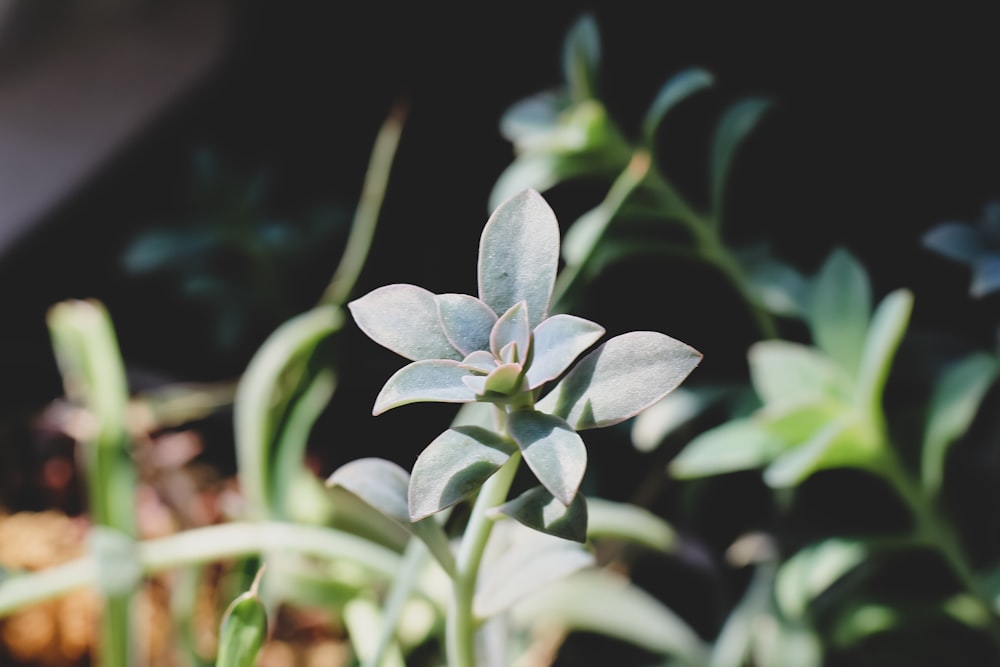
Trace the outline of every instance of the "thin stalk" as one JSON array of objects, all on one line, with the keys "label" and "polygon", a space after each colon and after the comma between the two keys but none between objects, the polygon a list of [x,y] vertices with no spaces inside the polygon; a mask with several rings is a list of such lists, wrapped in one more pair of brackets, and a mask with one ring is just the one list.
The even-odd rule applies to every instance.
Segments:
[{"label": "thin stalk", "polygon": [[372,151],[360,198],[340,262],[320,301],[321,304],[342,305],[349,297],[367,260],[387,188],[390,173],[409,106],[403,101],[397,101],[378,132]]},{"label": "thin stalk", "polygon": [[476,658],[475,633],[477,623],[473,613],[473,600],[482,558],[495,521],[487,515],[487,511],[505,501],[521,459],[520,452],[515,452],[504,464],[482,487],[472,509],[461,544],[457,560],[457,571],[454,581],[454,594],[452,606],[448,613],[446,624],[446,648],[449,667],[475,667],[479,664]]},{"label": "thin stalk", "polygon": [[960,540],[952,525],[921,487],[918,481],[909,474],[895,456],[891,454],[884,471],[890,483],[911,510],[914,518],[916,543],[936,550],[949,566],[953,573],[979,609],[980,615],[988,620],[987,631],[1000,649],[1000,620],[996,613],[991,596],[983,589],[976,577]]},{"label": "thin stalk", "polygon": [[[289,552],[331,560],[346,560],[357,564],[379,577],[389,579],[397,575],[400,567],[400,556],[396,552],[353,534],[331,528],[280,522],[232,522],[187,530],[170,536],[139,542],[137,546],[137,558],[143,573],[149,574],[180,567],[260,554],[266,552]],[[98,576],[98,564],[91,554],[64,564],[29,574],[11,576],[0,583],[0,618],[24,606],[54,598],[79,588],[96,584]]]}]

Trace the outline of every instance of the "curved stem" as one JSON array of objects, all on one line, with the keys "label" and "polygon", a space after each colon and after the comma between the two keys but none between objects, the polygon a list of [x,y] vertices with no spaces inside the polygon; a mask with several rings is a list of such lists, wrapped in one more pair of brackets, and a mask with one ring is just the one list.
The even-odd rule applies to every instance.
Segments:
[{"label": "curved stem", "polygon": [[446,626],[446,646],[449,667],[476,667],[475,633],[476,623],[472,607],[480,565],[494,522],[487,514],[488,510],[504,502],[521,459],[520,452],[515,452],[501,468],[483,485],[475,502],[463,537],[457,560],[457,571],[454,581],[453,605],[448,614]]},{"label": "curved stem", "polygon": [[[187,530],[167,537],[138,542],[137,557],[142,571],[147,574],[192,564],[203,563],[266,552],[287,551],[328,559],[345,559],[356,563],[380,577],[391,578],[398,573],[401,558],[396,552],[357,536],[334,529],[279,522],[234,522]],[[61,565],[30,574],[11,576],[0,583],[0,617],[24,606],[56,597],[78,588],[95,584],[98,576],[98,563],[92,554]]]},{"label": "curved stem", "polygon": [[381,207],[384,200],[392,164],[399,142],[408,108],[405,102],[400,101],[395,104],[376,137],[360,198],[342,256],[334,274],[319,303],[342,305],[349,297],[367,259],[374,235]]}]

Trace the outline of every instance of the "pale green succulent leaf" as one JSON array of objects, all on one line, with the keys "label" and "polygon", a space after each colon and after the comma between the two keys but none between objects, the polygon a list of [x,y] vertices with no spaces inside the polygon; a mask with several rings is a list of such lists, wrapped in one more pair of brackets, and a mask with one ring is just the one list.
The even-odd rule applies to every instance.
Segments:
[{"label": "pale green succulent leaf", "polygon": [[557,499],[542,486],[536,486],[493,510],[493,514],[501,514],[509,517],[532,529],[561,538],[582,543],[586,542],[588,517],[586,500],[582,494],[577,494],[568,507]]},{"label": "pale green succulent leaf", "polygon": [[586,469],[587,455],[585,446],[579,435],[563,420],[554,416],[529,410],[512,412],[508,418],[508,431],[519,447],[528,466],[545,488],[565,506],[570,505],[576,494]]},{"label": "pale green succulent leaf", "polygon": [[372,414],[377,415],[390,409],[415,402],[438,402],[461,403],[476,400],[476,395],[462,380],[470,373],[457,361],[432,359],[413,362],[394,373],[384,385],[376,399]]},{"label": "pale green succulent leaf", "polygon": [[530,347],[531,327],[529,323],[527,307],[525,301],[519,301],[498,318],[491,330],[489,338],[489,348],[495,356],[509,362],[514,360],[510,358],[510,352],[504,352],[505,347],[510,350],[510,345],[514,344],[518,354],[522,356],[526,354]]},{"label": "pale green succulent leaf", "polygon": [[349,303],[348,307],[359,328],[375,342],[410,360],[441,359],[460,360],[465,355],[454,347],[445,333],[440,320],[437,300],[434,294],[418,286],[406,284],[394,284],[380,287]]},{"label": "pale green succulent leaf", "polygon": [[459,294],[442,294],[436,296],[441,326],[446,338],[457,351],[466,356],[476,351],[488,350],[490,332],[497,319],[497,315],[482,301],[469,295]]},{"label": "pale green succulent leaf", "polygon": [[570,370],[548,394],[537,403],[537,409],[563,418],[575,429],[606,427],[629,419],[662,398],[679,385],[699,363],[702,357],[701,353],[689,346],[664,334],[645,331],[636,331],[614,337],[586,356]]},{"label": "pale green succulent leaf", "polygon": [[695,93],[708,87],[714,83],[714,77],[706,70],[696,67],[683,70],[673,76],[663,84],[645,115],[643,123],[643,135],[647,145],[652,145],[656,132],[667,113],[674,108],[681,102]]},{"label": "pale green succulent leaf", "polygon": [[505,313],[520,301],[526,302],[529,323],[532,327],[545,319],[554,285],[559,260],[559,225],[554,213],[548,204],[537,191],[529,189],[518,193],[503,202],[488,219],[481,236],[478,265],[479,297],[496,313]]},{"label": "pale green succulent leaf", "polygon": [[516,449],[514,443],[494,432],[477,426],[457,426],[446,431],[433,440],[421,453],[414,464],[410,478],[408,494],[408,517],[415,521],[457,504],[476,490],[494,473],[502,466]]},{"label": "pale green succulent leaf", "polygon": [[599,325],[586,319],[564,314],[557,314],[547,319],[537,326],[533,333],[533,349],[532,358],[526,374],[529,389],[534,389],[549,381],[557,378],[568,368],[576,358],[603,336],[605,329]]}]

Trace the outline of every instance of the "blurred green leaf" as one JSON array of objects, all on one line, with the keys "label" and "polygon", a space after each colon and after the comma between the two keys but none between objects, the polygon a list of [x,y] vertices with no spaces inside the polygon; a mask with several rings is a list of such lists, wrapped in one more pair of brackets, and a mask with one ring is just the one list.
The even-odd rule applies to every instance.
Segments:
[{"label": "blurred green leaf", "polygon": [[684,479],[759,468],[770,462],[786,447],[786,443],[769,432],[759,420],[752,418],[744,418],[729,421],[703,432],[692,439],[671,462],[668,469],[672,477]]},{"label": "blurred green leaf", "polygon": [[777,572],[774,589],[776,600],[783,613],[792,618],[805,618],[810,605],[831,586],[854,569],[864,564],[872,555],[872,547],[863,540],[844,538],[831,538],[804,547],[783,562]]},{"label": "blurred green leaf", "polygon": [[772,105],[769,99],[754,97],[740,101],[729,108],[721,119],[715,133],[711,152],[710,171],[710,202],[711,212],[716,221],[721,221],[726,186],[738,148],[749,134],[757,125],[764,114]]},{"label": "blurred green leaf", "polygon": [[849,402],[852,394],[852,380],[844,370],[818,350],[801,344],[782,340],[771,340],[754,343],[747,354],[753,387],[763,402],[769,406],[788,404],[797,404],[828,399]]},{"label": "blurred green leaf", "polygon": [[564,78],[572,101],[577,102],[597,97],[598,77],[601,54],[600,36],[596,21],[592,15],[584,14],[575,21],[568,32],[564,41],[562,61]]},{"label": "blurred green leaf", "polygon": [[647,146],[653,146],[655,133],[666,114],[678,104],[695,93],[710,86],[714,83],[714,77],[706,70],[699,68],[689,68],[674,75],[662,86],[644,117],[643,124],[643,137]]},{"label": "blurred green leaf", "polygon": [[936,495],[940,490],[943,479],[947,452],[951,445],[968,430],[979,411],[984,397],[996,379],[1000,368],[996,357],[983,353],[973,353],[949,365],[938,380],[927,409],[922,450],[921,468],[923,487],[929,494]]},{"label": "blurred green leaf", "polygon": [[836,248],[827,258],[812,281],[809,293],[808,323],[815,345],[837,362],[853,377],[858,373],[871,313],[871,289],[867,273],[855,257],[843,248]]}]

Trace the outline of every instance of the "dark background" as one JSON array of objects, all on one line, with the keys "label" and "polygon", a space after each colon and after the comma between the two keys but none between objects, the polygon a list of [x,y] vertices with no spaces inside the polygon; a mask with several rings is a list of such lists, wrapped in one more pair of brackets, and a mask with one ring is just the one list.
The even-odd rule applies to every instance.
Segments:
[{"label": "dark background", "polygon": [[[604,42],[603,97],[625,131],[632,132],[662,82],[685,67],[702,65],[716,76],[716,87],[678,110],[664,128],[665,167],[695,202],[703,201],[709,133],[725,107],[748,95],[768,95],[776,104],[740,152],[730,184],[728,230],[734,241],[766,239],[788,260],[810,273],[836,244],[848,246],[870,271],[877,298],[903,285],[915,291],[914,327],[957,333],[984,347],[992,347],[997,302],[967,298],[968,272],[920,248],[919,235],[944,219],[976,220],[988,199],[1000,195],[1000,104],[995,26],[990,13],[935,4],[923,12],[873,12],[865,5],[758,6],[671,2],[511,3],[438,7],[386,3],[266,2],[256,0],[227,4],[230,21],[223,56],[206,76],[160,113],[66,198],[57,202],[0,259],[0,398],[6,415],[28,414],[61,393],[44,322],[46,308],[62,298],[95,297],[109,306],[129,368],[171,380],[235,379],[276,321],[260,321],[232,348],[220,350],[210,337],[211,312],[181,297],[170,281],[128,276],[121,267],[123,250],[143,229],[190,219],[193,156],[207,147],[242,174],[266,167],[271,176],[267,207],[277,217],[294,218],[323,205],[354,208],[376,131],[396,99],[407,98],[410,110],[374,245],[356,295],[390,282],[410,282],[435,291],[475,292],[476,244],[487,215],[487,193],[513,153],[498,131],[499,116],[513,102],[561,82],[560,53],[566,30],[585,10],[594,13]],[[638,264],[616,270],[595,285],[582,313],[618,330],[659,329],[705,352],[701,373],[737,373],[753,333],[736,299],[714,276],[690,267]],[[376,419],[367,414],[380,385],[402,361],[364,338],[349,324],[342,336],[342,381],[328,420],[349,443],[319,442],[335,433],[321,432],[315,445],[332,465],[361,452],[407,459],[448,423],[449,406],[408,406]],[[296,313],[315,303],[338,258],[330,255],[302,262],[288,310]],[[558,191],[549,199],[564,226],[602,196],[601,192]]]}]

